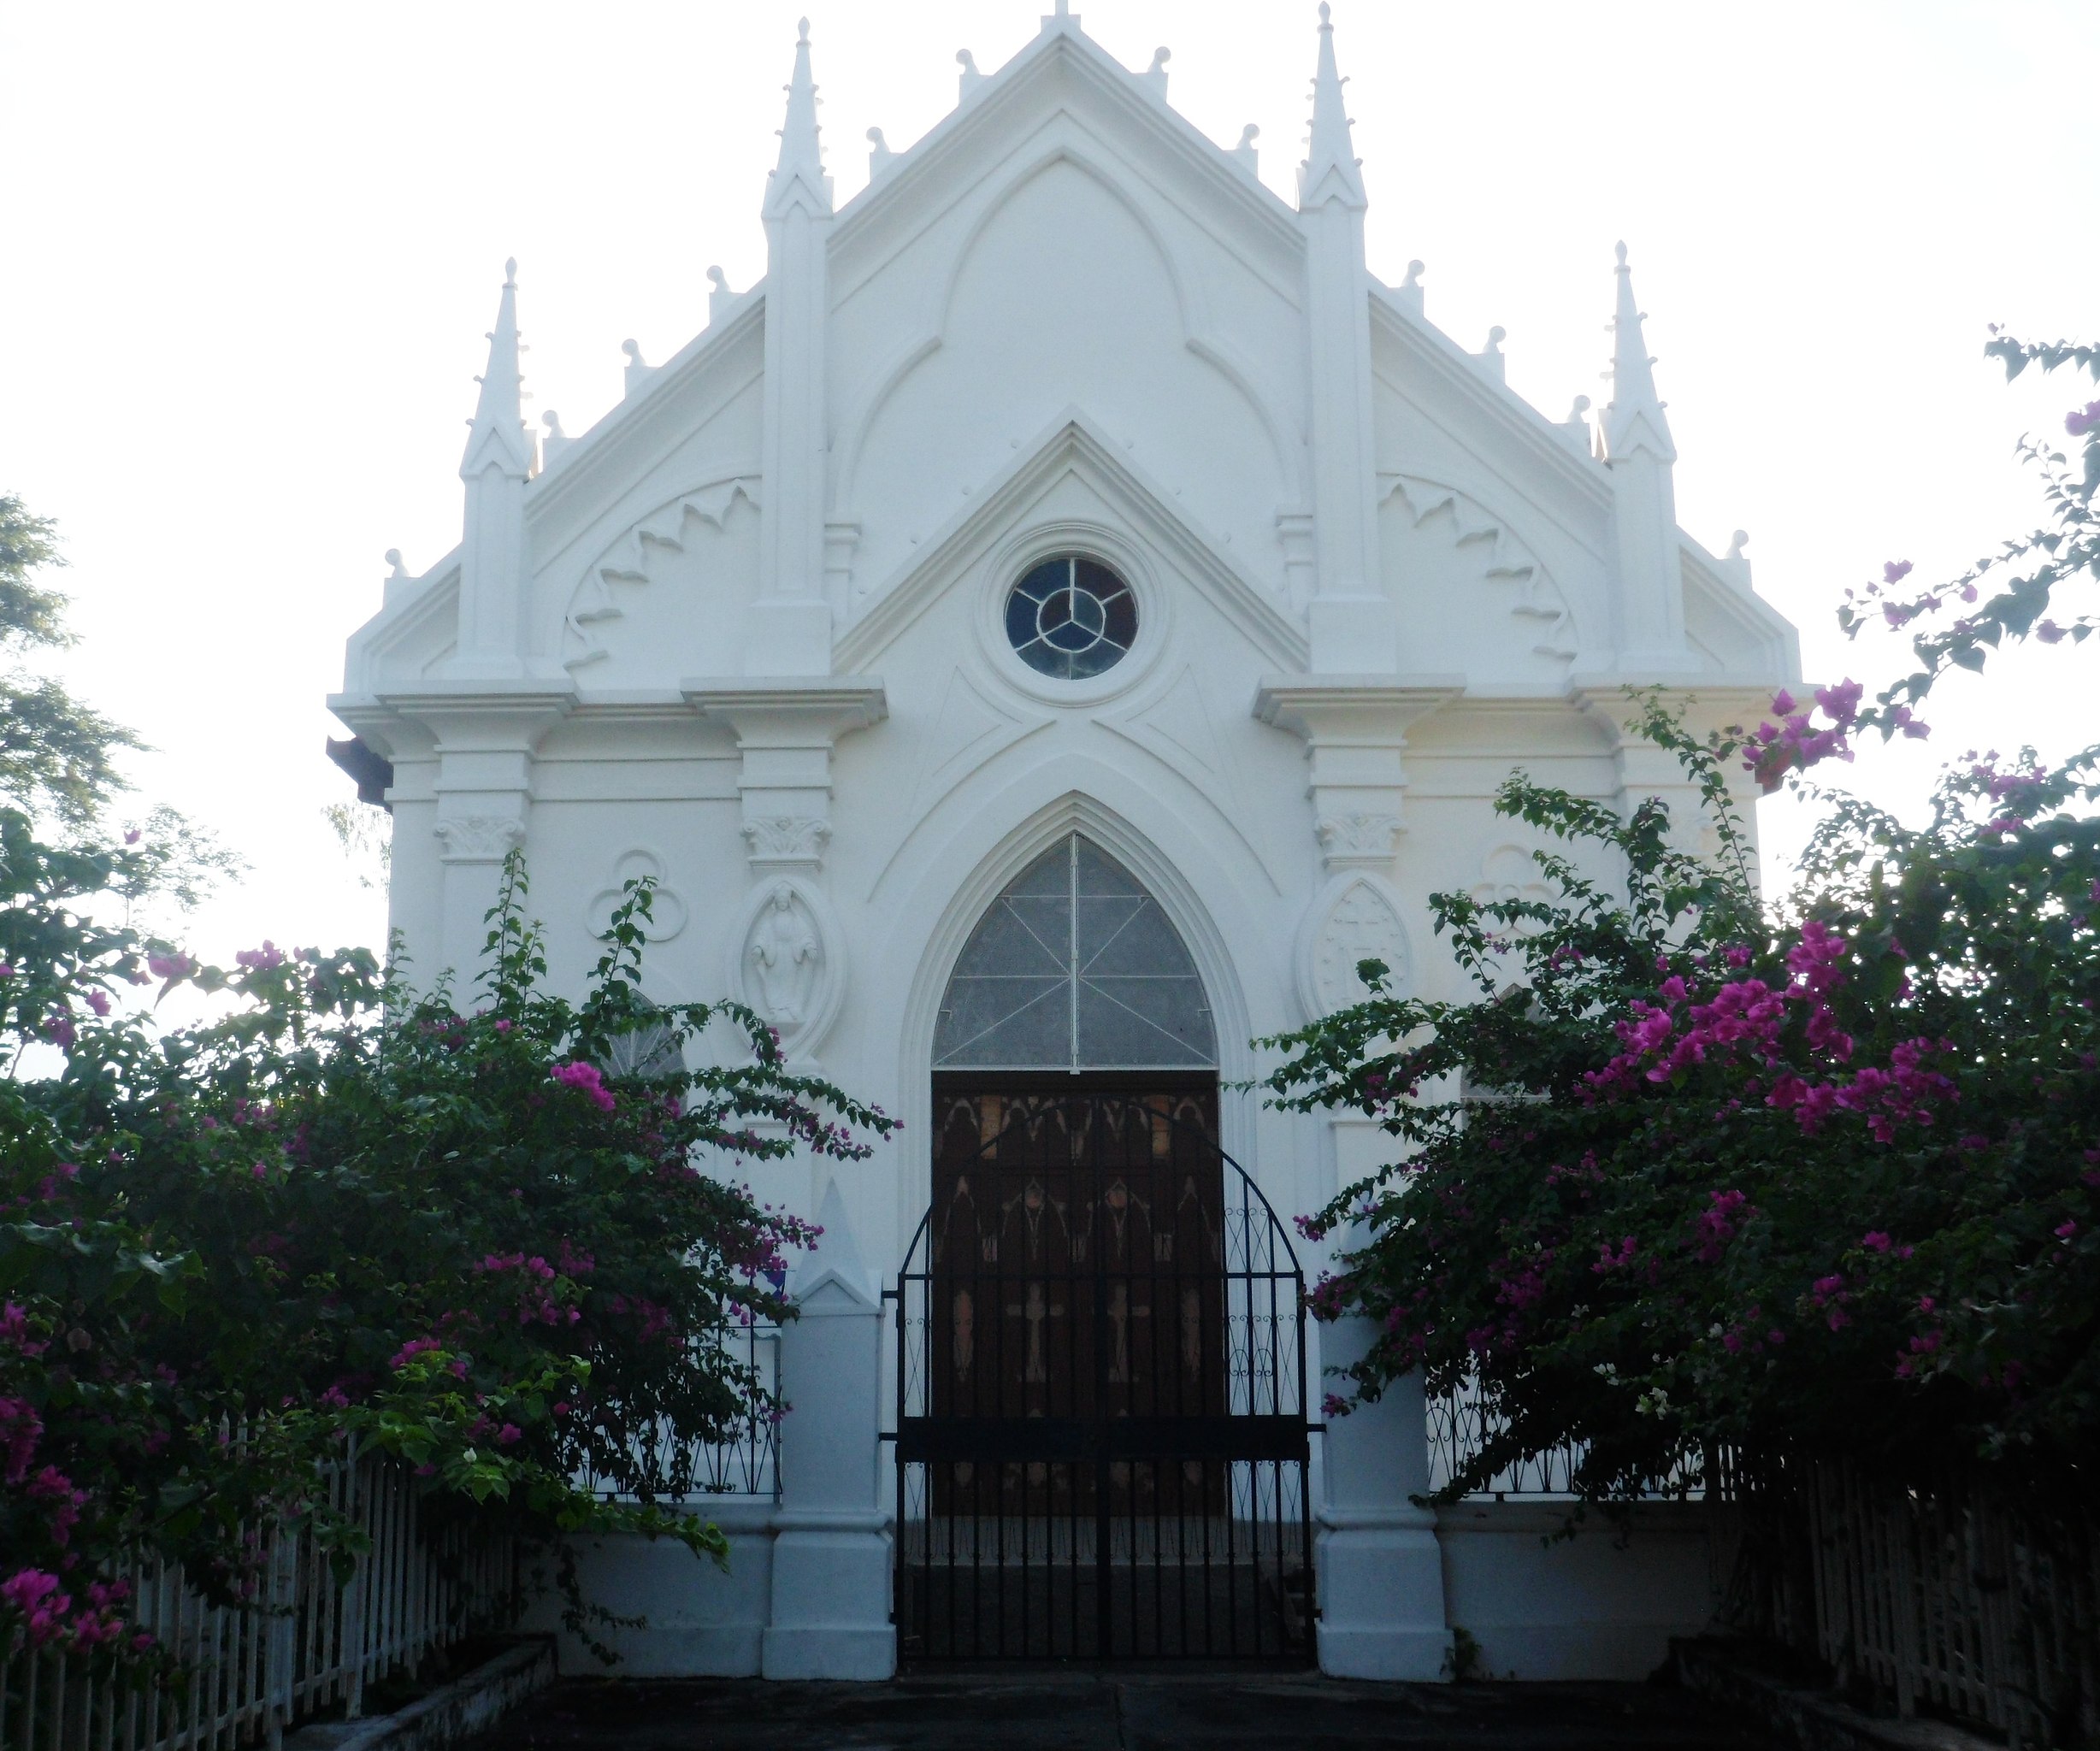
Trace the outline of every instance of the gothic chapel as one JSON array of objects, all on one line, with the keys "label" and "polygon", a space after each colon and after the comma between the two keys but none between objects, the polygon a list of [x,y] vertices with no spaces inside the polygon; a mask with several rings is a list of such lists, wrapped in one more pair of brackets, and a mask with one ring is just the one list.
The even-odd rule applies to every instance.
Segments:
[{"label": "gothic chapel", "polygon": [[461,544],[419,577],[394,566],[380,611],[350,639],[334,755],[393,816],[392,915],[421,978],[475,964],[503,858],[523,847],[555,977],[580,982],[623,880],[661,884],[645,975],[658,1000],[738,996],[772,1019],[790,1053],[906,1122],[869,1163],[770,1167],[760,1188],[825,1225],[790,1285],[803,1317],[763,1344],[792,1411],[777,1440],[704,1504],[733,1541],[729,1572],[639,1542],[593,1551],[587,1584],[647,1626],[614,1633],[632,1672],[881,1678],[904,1661],[1250,1658],[1360,1677],[1436,1678],[1460,1624],[1497,1676],[1641,1677],[1713,1607],[1704,1530],[1683,1503],[1644,1504],[1631,1533],[1544,1543],[1560,1514],[1521,1495],[1425,1510],[1452,1412],[1403,1392],[1321,1427],[1322,1374],[1362,1339],[1300,1312],[1324,1258],[1289,1223],[1382,1158],[1364,1122],[1273,1112],[1236,1085],[1261,1065],[1250,1043],[1351,1001],[1371,955],[1415,992],[1458,991],[1428,920],[1431,891],[1522,892],[1535,843],[1489,804],[1512,767],[1618,805],[1661,790],[1692,817],[1676,767],[1631,731],[1626,683],[1659,684],[1705,722],[1733,719],[1798,675],[1794,631],[1754,593],[1739,545],[1717,558],[1675,524],[1672,444],[1621,245],[1610,402],[1548,418],[1505,386],[1498,339],[1471,353],[1427,320],[1417,262],[1389,286],[1366,265],[1365,206],[1326,5],[1320,5],[1311,135],[1293,206],[1257,180],[1252,135],[1221,147],[1169,106],[1164,50],[1141,73],[1112,59],[1063,1],[999,72],[964,65],[958,107],[908,150],[875,141],[868,186],[837,208],[821,155],[806,21],[764,208],[768,273],[741,293],[716,280],[706,328],[659,365],[629,351],[624,400],[586,433],[531,435],[522,421],[516,264],[504,280],[466,455]]}]

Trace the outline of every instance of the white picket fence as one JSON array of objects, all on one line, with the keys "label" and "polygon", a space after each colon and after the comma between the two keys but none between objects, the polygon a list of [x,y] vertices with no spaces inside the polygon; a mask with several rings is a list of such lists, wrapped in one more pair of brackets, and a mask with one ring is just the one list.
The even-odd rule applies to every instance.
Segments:
[{"label": "white picket fence", "polygon": [[1818,1650],[1843,1682],[1860,1678],[1893,1700],[1901,1715],[1933,1712],[1986,1725],[2007,1735],[2013,1749],[2100,1742],[2100,1531],[2079,1503],[2052,1524],[2034,1524],[1973,1485],[1927,1492],[1872,1483],[1845,1465],[1816,1465],[1809,1477]]},{"label": "white picket fence", "polygon": [[6,1751],[207,1751],[262,1743],[274,1748],[292,1722],[338,1705],[348,1719],[361,1713],[366,1686],[399,1671],[414,1671],[431,1651],[448,1645],[504,1610],[517,1591],[516,1555],[509,1539],[472,1541],[453,1530],[433,1550],[420,1536],[420,1491],[398,1462],[351,1457],[325,1478],[330,1506],[350,1512],[371,1539],[348,1584],[339,1587],[327,1559],[304,1524],[265,1534],[255,1604],[239,1608],[209,1604],[172,1564],[142,1557],[122,1577],[133,1587],[133,1618],[179,1661],[186,1677],[172,1689],[114,1683],[102,1668],[59,1650],[14,1646],[0,1666],[0,1746]]}]

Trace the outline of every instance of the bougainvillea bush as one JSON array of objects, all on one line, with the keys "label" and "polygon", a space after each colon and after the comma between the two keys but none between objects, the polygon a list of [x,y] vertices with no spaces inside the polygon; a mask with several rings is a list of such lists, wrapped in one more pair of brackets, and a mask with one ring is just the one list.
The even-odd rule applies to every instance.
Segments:
[{"label": "bougainvillea bush", "polygon": [[1523,1455],[1580,1442],[1579,1489],[1607,1498],[1672,1475],[1696,1480],[1708,1453],[1798,1447],[1908,1463],[1985,1452],[2039,1470],[2073,1470],[2100,1441],[2100,826],[2083,807],[2100,794],[2100,752],[2054,773],[1966,769],[1942,786],[1933,824],[1916,832],[1854,801],[1840,807],[1814,846],[1815,905],[1796,921],[1768,917],[1748,881],[1723,781],[1734,741],[1696,742],[1658,709],[1645,728],[1702,778],[1722,827],[1723,856],[1706,860],[1672,846],[1666,806],[1651,800],[1623,822],[1607,807],[1513,778],[1497,806],[1564,839],[1616,855],[1624,879],[1598,885],[1563,856],[1540,854],[1554,898],[1491,902],[1436,896],[1437,926],[1481,988],[1466,1003],[1379,996],[1277,1043],[1290,1053],[1270,1086],[1289,1105],[1359,1108],[1393,1135],[1396,1168],[1346,1193],[1310,1226],[1344,1229],[1340,1269],[1313,1292],[1317,1312],[1368,1315],[1381,1333],[1353,1381],[1366,1394],[1419,1367],[1435,1392],[1474,1377],[1507,1426],[1451,1484],[1456,1495]]},{"label": "bougainvillea bush", "polygon": [[[552,995],[515,858],[490,921],[487,967],[471,992],[412,989],[363,952],[286,953],[266,943],[221,970],[96,918],[148,846],[62,850],[39,843],[26,815],[0,810],[0,1046],[14,1073],[0,1082],[0,1638],[148,1656],[107,1582],[127,1550],[159,1549],[221,1600],[253,1595],[258,1550],[245,1528],[303,1516],[341,1559],[355,1554],[356,1529],[333,1521],[316,1480],[350,1445],[398,1456],[424,1483],[434,1521],[482,1516],[557,1548],[578,1533],[636,1530],[722,1557],[721,1534],[685,1509],[692,1445],[733,1436],[778,1408],[715,1333],[792,1314],[781,1293],[787,1249],[816,1243],[815,1231],[754,1199],[741,1169],[798,1150],[858,1158],[891,1122],[826,1083],[789,1074],[766,1026],[735,1005],[649,1006],[637,988],[650,893],[631,888],[581,1001]],[[140,1001],[186,984],[217,997],[217,1020],[158,1031]]]},{"label": "bougainvillea bush", "polygon": [[[1496,803],[1564,846],[1537,856],[1548,898],[1482,903],[1460,893],[1431,898],[1437,930],[1478,988],[1460,1002],[1407,999],[1388,992],[1277,1041],[1270,1098],[1298,1109],[1358,1110],[1391,1134],[1390,1164],[1307,1222],[1338,1241],[1337,1267],[1312,1293],[1315,1312],[1374,1321],[1377,1341],[1328,1401],[1331,1415],[1418,1369],[1433,1393],[1476,1381],[1499,1431],[1448,1484],[1454,1498],[1517,1459],[1574,1443],[1578,1493],[1607,1500],[1661,1480],[1701,1483],[1716,1454],[1851,1456],[1900,1476],[1968,1465],[2077,1498],[2100,1435],[2100,749],[2056,764],[1973,753],[1946,771],[1924,826],[1833,795],[1785,909],[1761,899],[1727,781],[1744,767],[1768,787],[1852,752],[1859,730],[1925,734],[1912,710],[1950,666],[1975,669],[2004,638],[2083,640],[2095,618],[2048,619],[2052,595],[2099,581],[2100,403],[2066,421],[2085,444],[2081,466],[2039,445],[2052,522],[1942,591],[1903,595],[1889,624],[1910,626],[1920,668],[1866,707],[1856,683],[1775,699],[1769,722],[1699,740],[1650,698],[1643,733],[1675,752],[1702,793],[1708,852],[1685,849],[1702,830],[1651,799],[1631,816],[1513,775]],[[1993,344],[2011,370],[2032,361],[2100,373],[2091,349]],[[1892,562],[1884,593],[1910,569]]]}]

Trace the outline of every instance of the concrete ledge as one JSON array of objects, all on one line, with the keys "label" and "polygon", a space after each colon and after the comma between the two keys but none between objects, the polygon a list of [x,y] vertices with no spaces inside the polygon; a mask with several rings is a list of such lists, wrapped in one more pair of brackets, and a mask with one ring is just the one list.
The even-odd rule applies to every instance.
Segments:
[{"label": "concrete ledge", "polygon": [[1437,1537],[1442,1552],[1444,1601],[1449,1624],[1466,1630],[1479,1648],[1478,1677],[1531,1681],[1641,1681],[1670,1659],[1672,1638],[1696,1636],[1710,1624],[1716,1601],[1708,1510],[1701,1503],[1643,1502],[1621,1523],[1594,1512],[1572,1536],[1564,1535],[1572,1503],[1468,1501],[1436,1511]]},{"label": "concrete ledge", "polygon": [[1688,1689],[1737,1717],[1754,1720],[1801,1751],[2003,1751],[2000,1743],[1958,1727],[1926,1719],[1883,1719],[1865,1714],[1826,1691],[1811,1689],[1756,1669],[1723,1639],[1673,1640],[1670,1648],[1678,1677]]},{"label": "concrete ledge", "polygon": [[285,1741],[286,1751],[439,1751],[484,1733],[515,1707],[555,1683],[557,1672],[552,1638],[534,1636],[394,1713],[356,1720],[317,1724],[298,1730]]}]

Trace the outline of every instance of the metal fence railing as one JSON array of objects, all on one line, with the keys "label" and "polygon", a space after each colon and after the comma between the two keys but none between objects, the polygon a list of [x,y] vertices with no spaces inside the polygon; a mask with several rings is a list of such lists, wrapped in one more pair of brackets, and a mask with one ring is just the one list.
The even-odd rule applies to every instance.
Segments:
[{"label": "metal fence railing", "polygon": [[[746,1406],[723,1438],[714,1441],[681,1441],[670,1431],[647,1427],[635,1437],[637,1445],[652,1453],[657,1476],[673,1475],[675,1449],[681,1445],[690,1463],[693,1497],[732,1496],[776,1500],[779,1495],[779,1328],[767,1323],[729,1329],[694,1340],[694,1365],[745,1383]],[[632,1499],[611,1480],[587,1469],[579,1480],[604,1496],[616,1500]]]},{"label": "metal fence railing", "polygon": [[[1508,1427],[1470,1378],[1454,1392],[1428,1397],[1425,1405],[1431,1490],[1442,1489]],[[1574,1500],[1573,1477],[1587,1452],[1583,1443],[1569,1441],[1511,1461],[1467,1497],[1471,1500]],[[1726,1455],[1719,1455],[1712,1466],[1681,1465],[1665,1476],[1645,1480],[1641,1495],[1653,1500],[1703,1500],[1713,1485],[1727,1494]]]},{"label": "metal fence railing", "polygon": [[331,1506],[347,1512],[371,1541],[346,1586],[339,1585],[305,1522],[260,1532],[255,1603],[234,1606],[210,1603],[176,1565],[142,1554],[118,1577],[130,1586],[132,1620],[174,1660],[180,1677],[168,1686],[113,1680],[105,1663],[18,1642],[0,1658],[0,1746],[9,1751],[180,1751],[277,1742],[292,1721],[338,1704],[349,1718],[360,1714],[366,1687],[398,1671],[416,1670],[428,1654],[503,1613],[516,1593],[516,1559],[510,1539],[471,1539],[462,1528],[426,1539],[416,1481],[398,1461],[352,1456],[329,1469],[322,1482]]}]

